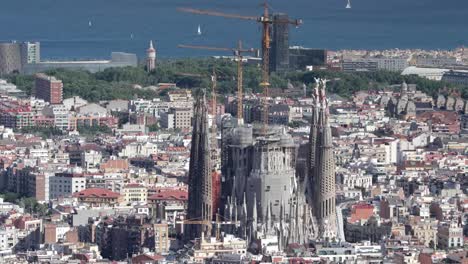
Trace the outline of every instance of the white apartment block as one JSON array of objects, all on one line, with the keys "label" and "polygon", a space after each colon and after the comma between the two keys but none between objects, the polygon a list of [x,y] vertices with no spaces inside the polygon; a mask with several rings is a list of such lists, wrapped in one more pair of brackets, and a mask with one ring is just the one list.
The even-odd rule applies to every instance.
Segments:
[{"label": "white apartment block", "polygon": [[69,174],[58,175],[49,178],[49,189],[50,199],[55,199],[61,197],[71,197],[74,193],[79,192],[86,189],[86,177],[81,175]]}]

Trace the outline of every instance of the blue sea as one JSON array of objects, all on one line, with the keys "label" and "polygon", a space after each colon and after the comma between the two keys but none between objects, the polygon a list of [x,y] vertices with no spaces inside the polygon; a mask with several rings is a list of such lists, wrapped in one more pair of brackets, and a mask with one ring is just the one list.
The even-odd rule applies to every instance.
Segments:
[{"label": "blue sea", "polygon": [[[0,0],[0,41],[41,41],[42,58],[55,59],[95,59],[108,58],[111,51],[120,51],[136,53],[142,58],[150,40],[155,40],[158,56],[164,58],[212,55],[220,55],[224,53],[176,48],[178,44],[209,45],[223,47],[233,47],[240,38],[247,47],[259,47],[261,27],[255,22],[183,13],[176,11],[176,7],[188,7],[213,10],[252,16],[261,14],[261,1],[255,0]],[[301,18],[305,23],[298,28],[290,27],[290,45],[299,45],[312,48],[341,49],[376,49],[399,48],[449,49],[462,45],[468,45],[468,0],[351,0],[352,9],[344,9],[348,0],[269,0],[272,12],[286,12],[293,18]],[[198,25],[201,25],[202,36],[196,34]]]}]

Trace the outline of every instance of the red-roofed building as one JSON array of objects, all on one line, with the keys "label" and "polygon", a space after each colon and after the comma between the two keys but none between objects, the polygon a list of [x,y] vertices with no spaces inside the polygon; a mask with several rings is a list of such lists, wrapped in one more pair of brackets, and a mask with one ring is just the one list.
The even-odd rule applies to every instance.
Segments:
[{"label": "red-roofed building", "polygon": [[158,201],[163,201],[168,202],[177,201],[182,202],[187,201],[188,197],[188,192],[187,190],[179,189],[171,189],[167,188],[169,189],[159,189],[156,194],[152,195],[147,199],[151,202]]},{"label": "red-roofed building", "polygon": [[105,172],[119,172],[128,171],[129,167],[129,165],[128,160],[121,159],[118,159],[114,160],[109,160],[106,162],[100,164],[100,169]]},{"label": "red-roofed building", "polygon": [[88,204],[93,207],[108,206],[114,206],[120,203],[121,194],[114,192],[107,189],[99,188],[89,188],[73,194],[73,197],[76,198],[79,202]]},{"label": "red-roofed building", "polygon": [[167,188],[163,189],[158,189],[156,193],[148,197],[148,204],[151,206],[152,210],[156,210],[157,216],[158,218],[167,219],[168,215],[176,211],[180,212],[184,212],[187,207],[188,195],[188,191],[185,189],[180,189]]},{"label": "red-roofed building", "polygon": [[365,221],[369,219],[374,213],[374,206],[369,204],[357,204],[352,206],[352,210],[351,215],[348,219],[348,222],[352,223],[359,222],[363,220]]},{"label": "red-roofed building", "polygon": [[34,125],[34,116],[32,111],[30,105],[24,104],[18,101],[8,100],[2,100],[0,103],[0,125],[11,128],[16,128],[20,129],[26,127],[30,127]]},{"label": "red-roofed building", "polygon": [[460,122],[459,117],[457,112],[449,111],[432,111],[430,112],[424,112],[417,116],[416,121],[426,123],[431,122],[432,132],[440,133],[444,133],[457,134],[460,132]]},{"label": "red-roofed building", "polygon": [[42,231],[42,219],[33,218],[32,216],[28,215],[24,215],[19,218],[13,220],[13,223],[16,228],[19,229],[26,234],[25,238],[21,242],[22,246],[26,248],[33,248],[37,249],[42,242],[41,229]]}]

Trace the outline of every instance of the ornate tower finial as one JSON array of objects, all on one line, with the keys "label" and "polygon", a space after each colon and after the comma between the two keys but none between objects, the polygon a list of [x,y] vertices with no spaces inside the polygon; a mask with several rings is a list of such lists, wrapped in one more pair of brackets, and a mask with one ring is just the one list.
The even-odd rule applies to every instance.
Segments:
[{"label": "ornate tower finial", "polygon": [[315,78],[314,76],[315,81],[315,85],[313,93],[313,96],[316,103],[317,103],[319,96],[319,88],[320,90],[321,79],[319,78]]},{"label": "ornate tower finial", "polygon": [[322,108],[326,108],[327,104],[326,97],[326,83],[330,80],[325,79],[321,79],[321,84],[320,95],[320,99]]}]

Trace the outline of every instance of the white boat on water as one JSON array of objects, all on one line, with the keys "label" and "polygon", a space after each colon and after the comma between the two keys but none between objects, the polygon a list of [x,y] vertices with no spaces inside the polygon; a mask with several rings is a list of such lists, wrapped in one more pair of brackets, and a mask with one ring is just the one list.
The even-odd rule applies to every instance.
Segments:
[{"label": "white boat on water", "polygon": [[348,2],[346,6],[346,9],[351,9],[351,4],[350,0],[348,0]]},{"label": "white boat on water", "polygon": [[199,25],[198,24],[197,35],[202,35],[201,26]]},{"label": "white boat on water", "polygon": [[92,27],[92,22],[90,20],[88,23],[89,27]]}]

